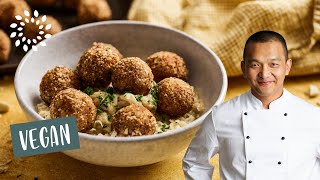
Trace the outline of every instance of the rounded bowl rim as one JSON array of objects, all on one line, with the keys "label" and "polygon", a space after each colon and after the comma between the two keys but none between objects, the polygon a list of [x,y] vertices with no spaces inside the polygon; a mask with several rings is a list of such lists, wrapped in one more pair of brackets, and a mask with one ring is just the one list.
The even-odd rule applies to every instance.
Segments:
[{"label": "rounded bowl rim", "polygon": [[[218,98],[214,104],[204,113],[198,118],[189,124],[183,127],[170,131],[163,133],[143,136],[125,137],[113,137],[92,135],[86,133],[78,132],[80,139],[86,139],[94,141],[123,142],[133,142],[146,141],[164,138],[167,137],[182,133],[196,127],[202,123],[207,115],[211,112],[213,106],[217,105],[223,102],[227,91],[228,84],[226,71],[219,57],[209,48],[201,42],[195,38],[188,34],[182,31],[159,25],[143,22],[138,21],[116,20],[111,21],[98,22],[81,25],[61,31],[60,33],[53,35],[50,39],[55,37],[62,36],[67,33],[81,29],[95,26],[104,25],[141,25],[158,28],[168,31],[172,31],[185,37],[199,45],[211,54],[216,60],[218,65],[221,70],[222,76],[222,87]],[[14,81],[15,92],[19,103],[22,108],[26,112],[36,120],[36,121],[45,119],[43,118],[30,107],[26,106],[25,101],[21,97],[20,90],[19,92],[20,85],[18,84],[19,74],[31,53],[31,49],[23,58],[19,64],[16,70]],[[47,41],[48,39],[44,40]]]}]

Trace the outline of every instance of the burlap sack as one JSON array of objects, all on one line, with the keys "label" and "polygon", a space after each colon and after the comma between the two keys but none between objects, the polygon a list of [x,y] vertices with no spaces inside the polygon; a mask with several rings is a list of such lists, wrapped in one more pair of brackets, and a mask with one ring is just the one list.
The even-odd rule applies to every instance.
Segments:
[{"label": "burlap sack", "polygon": [[293,61],[293,67],[290,75],[303,75],[320,73],[320,44],[316,44],[320,37],[320,0],[259,0],[255,1],[243,0],[227,0],[229,1],[214,0],[134,0],[129,11],[128,18],[130,20],[144,21],[162,25],[173,28],[179,29],[188,33],[201,40],[211,48],[221,59],[226,68],[228,76],[238,76],[242,74],[240,67],[240,62],[242,58],[243,49],[245,42],[249,36],[255,32],[262,30],[272,30],[281,33],[286,39],[289,51],[289,56]]}]

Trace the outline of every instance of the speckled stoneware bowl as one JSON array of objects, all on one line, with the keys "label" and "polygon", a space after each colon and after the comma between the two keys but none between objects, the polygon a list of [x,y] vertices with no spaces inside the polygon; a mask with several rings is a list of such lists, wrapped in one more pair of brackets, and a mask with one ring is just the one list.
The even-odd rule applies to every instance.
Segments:
[{"label": "speckled stoneware bowl", "polygon": [[79,133],[80,143],[81,149],[66,151],[64,153],[74,158],[94,164],[100,165],[122,167],[128,167],[146,165],[158,162],[168,158],[178,153],[187,147],[201,124],[210,111],[212,106],[223,102],[227,88],[227,76],[223,65],[218,57],[209,48],[190,36],[182,32],[164,27],[139,22],[125,21],[110,21],[88,24],[69,29],[53,36],[45,41],[48,46],[44,47],[38,46],[38,51],[29,51],[18,66],[15,77],[15,89],[18,100],[28,119],[33,120],[39,120],[44,118],[37,114],[36,106],[41,100],[39,90],[39,85],[42,77],[48,70],[53,68],[58,65],[64,65],[73,68],[75,68],[83,52],[92,45],[95,41],[113,44],[126,57],[137,56],[143,59],[155,52],[163,50],[175,52],[184,58],[190,72],[189,79],[189,83],[195,87],[206,107],[205,113],[202,116],[186,126],[176,130],[154,135],[135,137],[113,137],[97,136],[83,133]]}]

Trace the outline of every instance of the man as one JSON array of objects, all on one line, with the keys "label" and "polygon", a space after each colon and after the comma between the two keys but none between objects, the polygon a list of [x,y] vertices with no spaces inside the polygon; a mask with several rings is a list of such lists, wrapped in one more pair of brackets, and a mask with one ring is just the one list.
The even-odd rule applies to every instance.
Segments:
[{"label": "man", "polygon": [[251,90],[220,105],[213,107],[211,115],[208,116],[192,141],[183,160],[183,169],[187,179],[212,179],[213,168],[209,161],[215,154],[219,153],[220,175],[221,180],[320,180],[320,110],[288,92],[283,86],[285,76],[289,74],[292,62],[288,57],[286,42],[280,34],[270,31],[261,31],[252,35],[246,42],[241,65],[244,77],[248,80]]}]

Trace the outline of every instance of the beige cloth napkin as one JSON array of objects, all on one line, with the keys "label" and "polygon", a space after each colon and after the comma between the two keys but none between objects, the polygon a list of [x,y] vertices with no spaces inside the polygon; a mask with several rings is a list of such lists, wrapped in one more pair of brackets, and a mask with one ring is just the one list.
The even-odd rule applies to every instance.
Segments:
[{"label": "beige cloth napkin", "polygon": [[199,39],[211,48],[221,59],[227,71],[228,76],[238,76],[242,74],[240,67],[244,45],[248,37],[255,32],[262,30],[272,30],[281,33],[286,39],[289,51],[289,56],[293,61],[293,67],[290,75],[303,75],[320,73],[320,46],[317,42],[320,38],[320,0],[258,0],[254,1],[246,0],[230,0],[226,1],[216,0],[134,0],[129,11],[128,18],[130,20],[144,21],[169,27],[179,29]]}]

